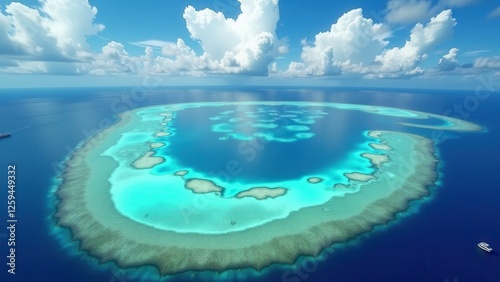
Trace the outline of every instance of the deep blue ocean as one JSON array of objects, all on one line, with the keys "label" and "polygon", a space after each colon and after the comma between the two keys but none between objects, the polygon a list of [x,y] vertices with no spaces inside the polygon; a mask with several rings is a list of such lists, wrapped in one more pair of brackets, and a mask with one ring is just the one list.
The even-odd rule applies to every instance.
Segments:
[{"label": "deep blue ocean", "polygon": [[[134,275],[119,271],[109,265],[99,266],[98,262],[77,251],[77,246],[63,241],[53,233],[54,202],[50,192],[64,160],[80,142],[116,121],[117,114],[134,108],[162,104],[219,101],[320,101],[396,107],[458,117],[484,126],[488,131],[480,133],[447,133],[435,139],[440,160],[440,184],[427,199],[410,204],[410,211],[396,216],[393,222],[344,244],[334,247],[332,253],[325,253],[320,261],[300,261],[295,268],[273,267],[261,274],[250,276],[249,281],[434,281],[439,282],[500,281],[500,184],[498,180],[500,157],[500,92],[487,92],[483,86],[480,92],[472,91],[311,88],[254,88],[206,87],[202,88],[77,88],[0,90],[0,132],[11,132],[13,137],[0,140],[0,281],[118,281],[134,281]],[[16,275],[7,274],[8,237],[7,208],[8,185],[7,174],[9,164],[16,166]],[[476,244],[484,240],[499,252],[488,254],[477,248]],[[338,142],[347,144],[358,136],[345,135]],[[371,121],[357,120],[351,123],[362,129]],[[423,133],[424,130],[401,126],[400,131]],[[189,275],[174,277],[168,281],[190,281]],[[212,281],[217,281],[217,275],[212,275]]]}]

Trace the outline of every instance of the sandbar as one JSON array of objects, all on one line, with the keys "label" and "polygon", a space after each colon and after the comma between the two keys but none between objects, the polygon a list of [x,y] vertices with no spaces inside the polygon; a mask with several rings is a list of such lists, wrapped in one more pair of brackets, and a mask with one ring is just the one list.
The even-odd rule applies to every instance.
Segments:
[{"label": "sandbar", "polygon": [[223,188],[219,186],[218,186],[213,182],[209,180],[204,179],[200,179],[192,178],[194,179],[190,179],[186,180],[185,184],[185,188],[190,190],[198,194],[202,194],[216,192],[222,192]]},{"label": "sandbar", "polygon": [[186,175],[190,172],[187,170],[181,170],[176,172],[175,171],[174,175],[178,176],[182,176],[181,177]]},{"label": "sandbar", "polygon": [[277,188],[259,187],[255,187],[250,189],[243,191],[239,193],[234,197],[238,198],[251,197],[261,200],[269,198],[274,198],[285,195],[288,189],[279,187]]},{"label": "sandbar", "polygon": [[159,148],[165,146],[165,144],[160,142],[152,142],[154,143],[150,143],[149,145],[151,149]]},{"label": "sandbar", "polygon": [[388,146],[384,144],[375,143],[371,143],[368,145],[377,150],[379,150],[388,151],[392,149]]},{"label": "sandbar", "polygon": [[143,156],[132,163],[132,166],[137,169],[149,169],[155,166],[164,162],[166,160],[162,157],[154,156],[155,152],[149,151]]},{"label": "sandbar", "polygon": [[368,136],[379,139],[382,133],[382,131],[372,130],[374,131],[370,131],[368,134]]},{"label": "sandbar", "polygon": [[345,173],[344,176],[345,176],[351,180],[366,182],[375,178],[373,175],[356,172],[352,172],[354,173]]},{"label": "sandbar", "polygon": [[308,182],[312,184],[316,184],[322,182],[323,180],[322,178],[316,177],[311,177],[307,179]]},{"label": "sandbar", "polygon": [[155,133],[156,138],[157,137],[161,137],[168,136],[172,133],[168,132],[159,132]]}]

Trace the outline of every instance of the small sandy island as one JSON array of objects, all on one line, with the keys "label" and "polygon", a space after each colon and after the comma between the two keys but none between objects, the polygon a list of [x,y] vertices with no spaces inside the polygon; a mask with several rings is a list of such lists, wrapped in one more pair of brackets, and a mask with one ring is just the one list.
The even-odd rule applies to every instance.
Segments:
[{"label": "small sandy island", "polygon": [[253,197],[257,199],[262,200],[268,198],[274,198],[285,195],[288,189],[279,187],[277,188],[260,187],[256,187],[241,192],[236,195],[236,198]]},{"label": "small sandy island", "polygon": [[323,179],[318,177],[311,177],[307,179],[308,182],[312,184],[317,184],[323,181]]},{"label": "small sandy island", "polygon": [[187,170],[181,170],[176,172],[175,171],[174,175],[183,177],[184,176],[190,172]]},{"label": "small sandy island", "polygon": [[163,163],[166,160],[162,157],[153,156],[155,152],[149,151],[143,156],[132,163],[132,167],[136,168],[137,169],[148,169],[153,167],[156,165]]},{"label": "small sandy island", "polygon": [[215,192],[222,192],[223,188],[220,186],[218,186],[213,182],[209,180],[192,178],[194,179],[190,179],[185,182],[185,188],[190,190],[194,192],[195,193],[201,194]]},{"label": "small sandy island", "polygon": [[154,143],[150,143],[149,145],[151,149],[159,148],[165,146],[165,144],[160,142],[152,142]]},{"label": "small sandy island", "polygon": [[157,137],[161,137],[168,136],[172,133],[168,132],[159,132],[155,133],[156,138]]}]

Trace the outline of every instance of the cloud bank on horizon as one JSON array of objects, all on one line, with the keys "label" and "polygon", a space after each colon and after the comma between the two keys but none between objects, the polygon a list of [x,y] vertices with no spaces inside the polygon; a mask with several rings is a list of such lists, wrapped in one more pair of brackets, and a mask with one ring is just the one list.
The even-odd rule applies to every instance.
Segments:
[{"label": "cloud bank on horizon", "polygon": [[[455,27],[460,21],[455,18],[452,10],[475,4],[476,0],[389,0],[380,16],[373,19],[365,15],[360,7],[346,12],[326,30],[315,30],[314,40],[308,40],[304,34],[300,43],[292,42],[286,33],[283,37],[277,36],[280,23],[280,9],[278,0],[238,0],[241,12],[234,19],[221,12],[207,8],[198,10],[190,5],[185,8],[182,16],[190,38],[178,38],[168,41],[149,38],[139,41],[123,43],[111,40],[97,51],[92,49],[87,40],[105,30],[105,25],[97,22],[98,8],[90,4],[88,0],[40,0],[35,8],[15,1],[0,9],[0,75],[5,74],[43,74],[109,76],[149,74],[177,76],[220,76],[237,75],[283,77],[339,77],[346,76],[367,79],[429,77],[437,74],[466,77],[475,74],[492,72],[494,77],[500,79],[500,55],[482,56],[492,50],[473,50],[468,52],[477,56],[462,64],[458,61],[461,46],[454,46],[446,50],[436,49],[444,42],[452,42]],[[493,21],[500,17],[500,7],[496,7],[483,17]],[[130,54],[126,49],[127,44],[143,47],[143,54]],[[406,35],[394,36],[398,29],[407,26],[411,27]],[[290,51],[294,44],[298,44],[300,56],[293,56]],[[438,53],[443,57],[428,63],[429,55]],[[196,43],[200,46],[189,46],[188,41]]]}]

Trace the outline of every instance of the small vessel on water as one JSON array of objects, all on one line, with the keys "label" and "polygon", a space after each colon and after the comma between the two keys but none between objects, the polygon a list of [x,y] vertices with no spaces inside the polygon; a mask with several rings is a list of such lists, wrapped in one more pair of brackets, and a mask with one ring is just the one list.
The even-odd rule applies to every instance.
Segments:
[{"label": "small vessel on water", "polygon": [[483,250],[489,253],[490,253],[494,250],[489,246],[489,244],[485,242],[480,242],[479,244],[478,242],[478,247]]},{"label": "small vessel on water", "polygon": [[11,135],[11,133],[0,133],[0,138],[4,138],[12,136]]}]

